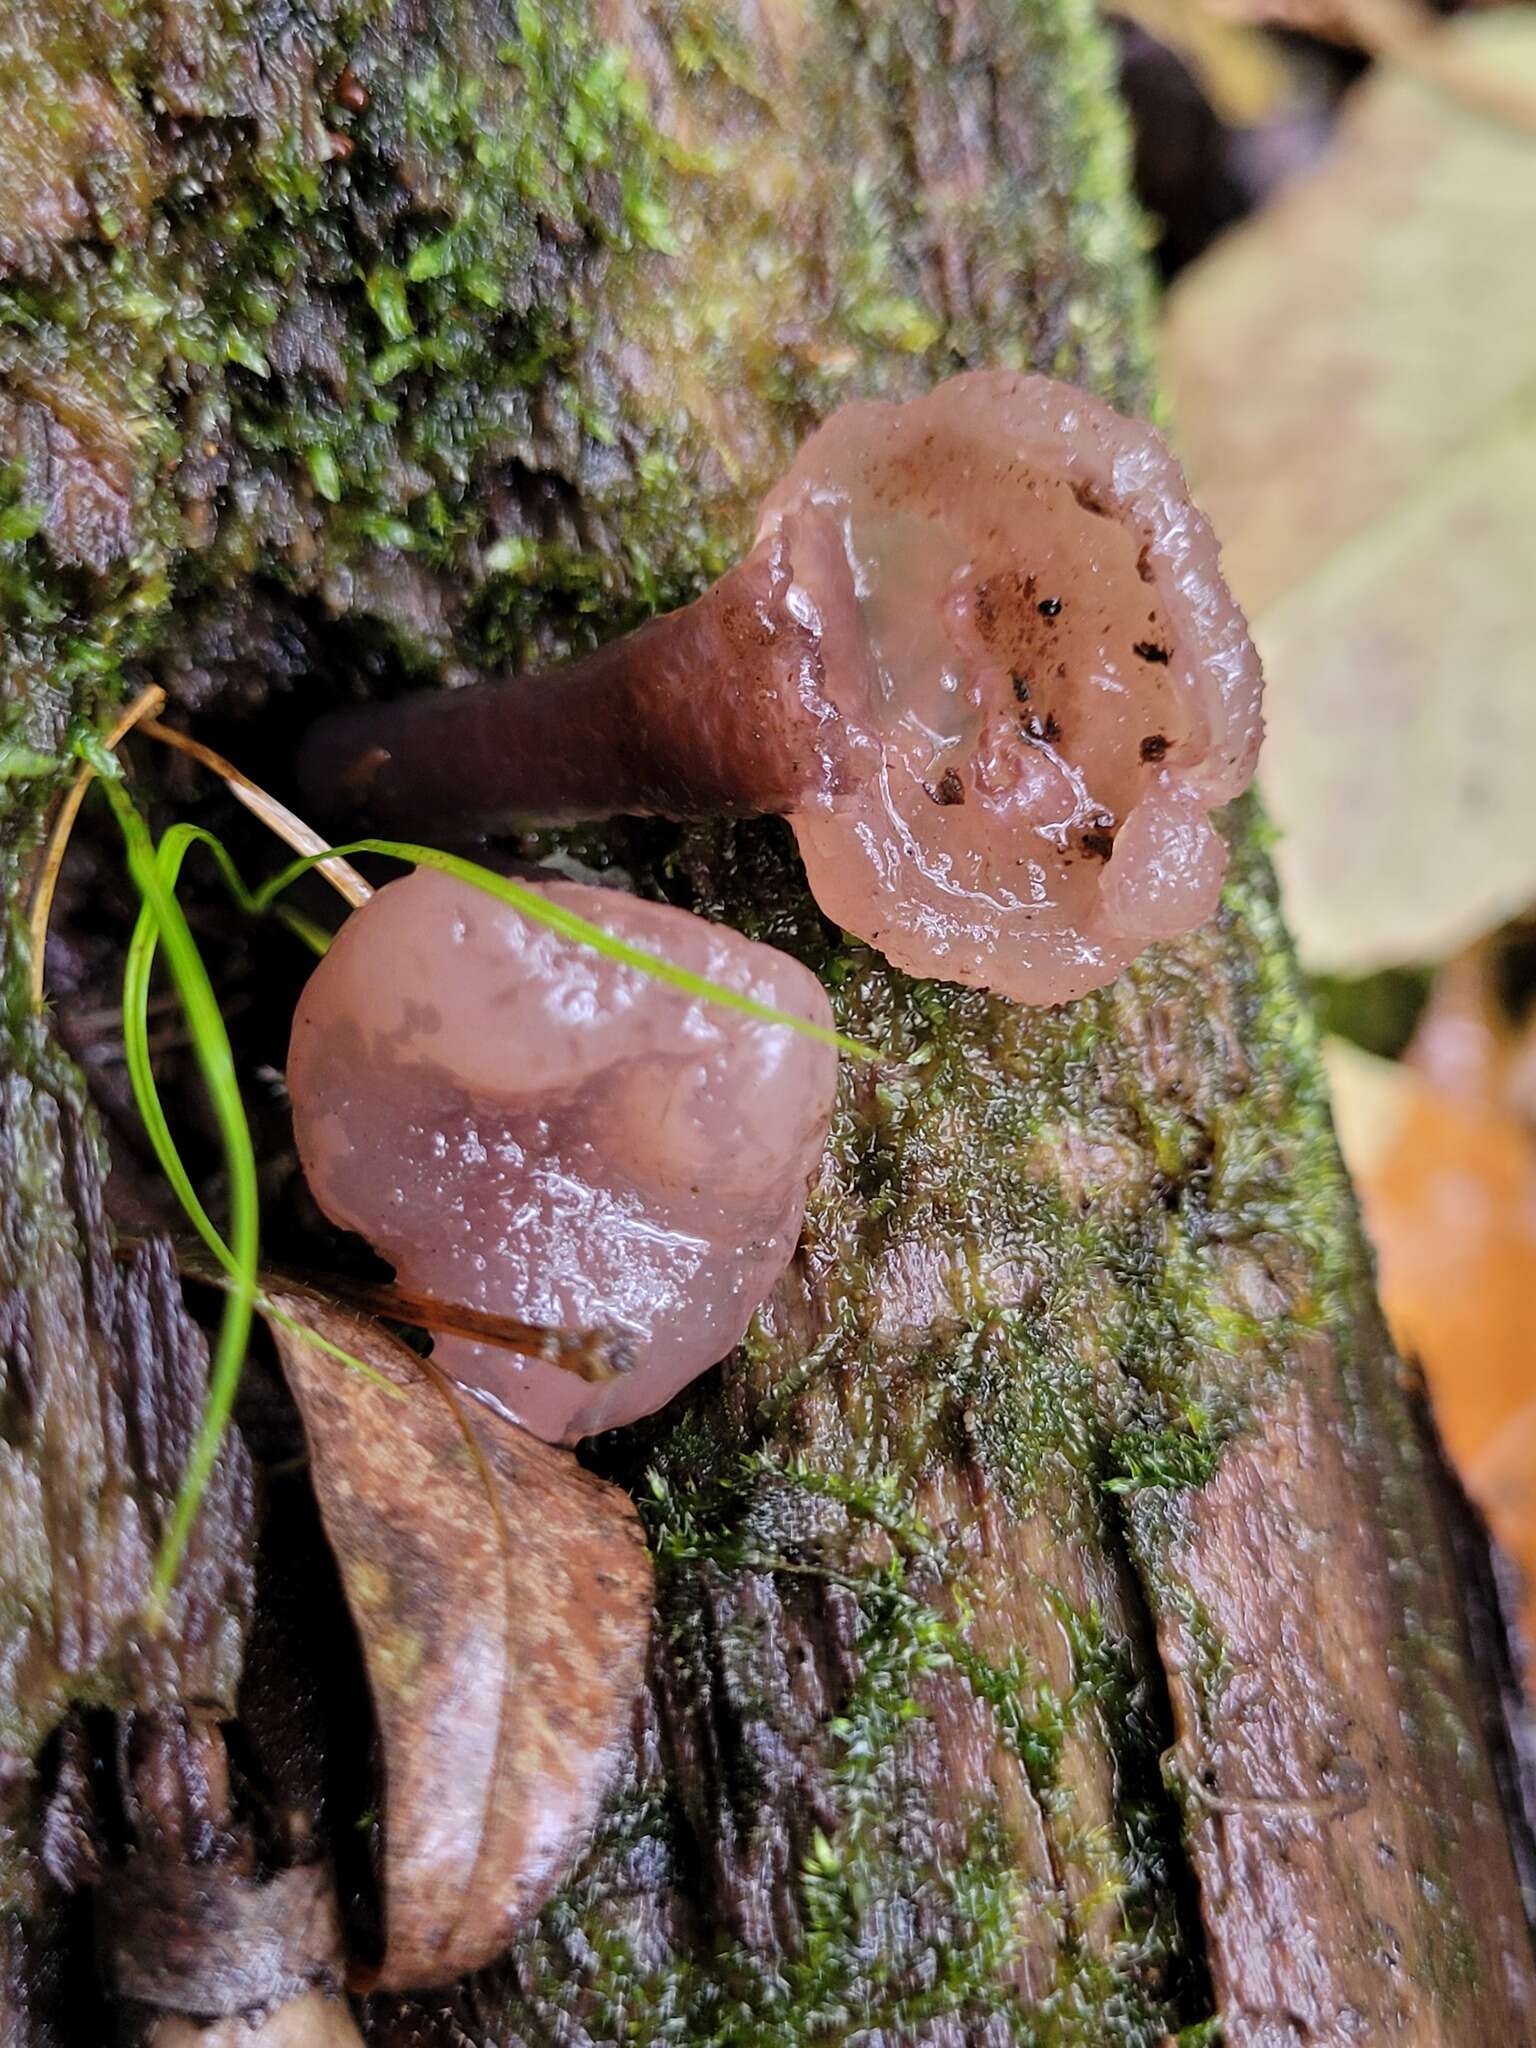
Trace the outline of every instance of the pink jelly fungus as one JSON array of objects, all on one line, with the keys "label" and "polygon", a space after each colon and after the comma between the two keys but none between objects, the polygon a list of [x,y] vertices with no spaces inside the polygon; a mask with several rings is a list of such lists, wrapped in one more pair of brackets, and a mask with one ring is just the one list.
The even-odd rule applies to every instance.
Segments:
[{"label": "pink jelly fungus", "polygon": [[764,533],[816,510],[840,523],[875,679],[868,722],[879,764],[836,806],[797,811],[794,823],[811,888],[822,910],[908,971],[992,988],[1025,1001],[1061,1001],[1107,982],[1150,941],[1189,931],[1214,909],[1226,854],[1207,814],[1248,785],[1261,739],[1261,672],[1241,614],[1220,576],[1217,545],[1162,438],[1065,384],[996,370],[958,376],[909,404],[851,403],[812,436],[764,507]]},{"label": "pink jelly fungus", "polygon": [[[791,1260],[832,1108],[837,1058],[834,1046],[685,993],[554,932],[469,884],[424,868],[383,888],[349,918],[306,986],[295,1016],[287,1073],[298,1148],[309,1185],[329,1217],[360,1234],[395,1266],[401,1287],[448,1304],[563,1329],[606,1327],[629,1339],[632,1369],[601,1385],[492,1344],[441,1335],[433,1357],[512,1417],[550,1441],[569,1441],[649,1414],[730,1351]],[[829,1028],[830,1006],[814,976],[786,955],[675,908],[564,881],[549,881],[538,893],[614,936],[755,1000]]]},{"label": "pink jelly fungus", "polygon": [[848,404],[815,433],[765,503],[753,551],[696,602],[562,669],[339,715],[316,728],[303,767],[310,788],[397,827],[468,830],[637,812],[686,817],[765,810],[790,816],[821,910],[904,969],[1047,1003],[1106,983],[1149,942],[1192,930],[1216,904],[1226,852],[1208,814],[1248,785],[1261,737],[1261,672],[1242,617],[1220,575],[1217,546],[1162,438],[1068,384],[994,369],[959,375],[914,402]]}]

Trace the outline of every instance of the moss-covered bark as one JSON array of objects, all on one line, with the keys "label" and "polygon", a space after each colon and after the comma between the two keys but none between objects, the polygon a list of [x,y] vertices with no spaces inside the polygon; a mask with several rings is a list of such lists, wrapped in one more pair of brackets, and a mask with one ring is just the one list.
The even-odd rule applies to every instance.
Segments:
[{"label": "moss-covered bark", "polygon": [[[882,1066],[850,1073],[797,1269],[740,1354],[667,1419],[599,1452],[646,1504],[661,1579],[653,1682],[632,1768],[581,1868],[505,1965],[455,1994],[374,2006],[371,2033],[387,2043],[1159,2043],[1171,2035],[1264,2045],[1385,2038],[1436,2047],[1531,2038],[1532,1962],[1419,1421],[1383,1335],[1253,814],[1240,811],[1222,916],[1087,1002],[1047,1013],[902,978],[823,928],[779,827],[592,835],[581,851],[811,960]],[[692,591],[731,555],[762,486],[805,425],[853,392],[912,390],[969,361],[1014,360],[1146,404],[1146,297],[1104,44],[1083,0],[767,0],[750,10],[664,0],[474,0],[361,8],[206,0],[60,13],[22,0],[0,134],[1,424],[20,462],[0,547],[14,627],[4,753],[12,856],[36,826],[69,720],[146,672],[269,758],[319,693],[577,645]]]}]

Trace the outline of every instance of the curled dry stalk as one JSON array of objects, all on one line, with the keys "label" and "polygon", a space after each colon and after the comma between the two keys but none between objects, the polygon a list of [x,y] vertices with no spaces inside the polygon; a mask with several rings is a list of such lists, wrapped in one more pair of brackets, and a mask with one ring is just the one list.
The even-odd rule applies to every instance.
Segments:
[{"label": "curled dry stalk", "polygon": [[[590,1384],[605,1384],[633,1369],[633,1349],[620,1334],[604,1329],[558,1329],[483,1310],[467,1308],[394,1284],[264,1265],[261,1275],[264,1290],[256,1304],[264,1315],[378,1382],[373,1369],[279,1308],[269,1296],[272,1288],[312,1295],[321,1303],[335,1303],[432,1333],[461,1336],[502,1348],[570,1373]],[[178,1255],[178,1268],[184,1277],[212,1287],[228,1288],[230,1276],[218,1265],[200,1259],[194,1251]],[[135,1240],[125,1239],[119,1249],[124,1257],[135,1249]]]},{"label": "curled dry stalk", "polygon": [[328,854],[326,839],[223,756],[192,737],[151,717],[143,725],[144,734],[190,757],[220,777],[237,800],[299,855],[316,856],[315,866],[352,908],[358,908],[374,894],[371,885],[341,856]]},{"label": "curled dry stalk", "polygon": [[[44,966],[47,932],[58,879],[75,821],[98,768],[89,759],[83,761],[55,816],[33,886],[28,915],[30,996],[33,1010],[41,1010],[44,1000]],[[159,686],[151,684],[137,696],[98,743],[110,755],[133,728],[163,708],[166,693]]]}]

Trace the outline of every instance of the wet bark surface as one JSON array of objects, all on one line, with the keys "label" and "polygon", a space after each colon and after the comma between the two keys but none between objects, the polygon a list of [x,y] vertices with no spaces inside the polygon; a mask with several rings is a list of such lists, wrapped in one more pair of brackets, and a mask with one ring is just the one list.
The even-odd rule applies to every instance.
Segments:
[{"label": "wet bark surface", "polygon": [[[9,1075],[0,1144],[4,1144],[4,1438],[0,1464],[4,1501],[7,1650],[3,1707],[8,1790],[25,1794],[29,1763],[70,1702],[152,1705],[185,1697],[233,1707],[250,1601],[251,1481],[243,1445],[231,1438],[214,1481],[208,1508],[165,1625],[151,1633],[142,1624],[150,1567],[200,1410],[208,1370],[205,1338],[182,1304],[173,1261],[164,1243],[149,1244],[122,1262],[114,1260],[101,1204],[100,1159],[67,1076],[56,1093],[41,1076]],[[6,1890],[25,1891],[35,1845],[23,1832],[6,1840]]]},{"label": "wet bark surface", "polygon": [[[580,858],[797,952],[882,1063],[849,1071],[796,1267],[737,1355],[666,1416],[589,1453],[642,1506],[658,1573],[650,1682],[625,1775],[573,1875],[503,1961],[450,1992],[369,2001],[364,2030],[390,2048],[610,2043],[1155,2044],[1216,2017],[1239,2048],[1376,2039],[1432,2048],[1532,2040],[1536,1990],[1514,1861],[1516,1780],[1467,1627],[1496,1639],[1411,1386],[1386,1343],[1253,813],[1240,807],[1221,916],[1079,1005],[1042,1012],[903,978],[823,926],[779,826],[616,830],[575,840]],[[696,589],[731,557],[756,499],[804,427],[851,394],[914,391],[967,362],[1003,359],[1077,378],[1131,408],[1146,402],[1145,295],[1104,46],[1076,0],[683,8],[627,4],[170,8],[145,0],[120,24],[22,7],[5,131],[74,107],[0,194],[5,440],[25,471],[0,548],[13,621],[6,740],[43,764],[4,785],[13,848],[34,837],[69,717],[154,675],[208,736],[283,787],[295,735],[327,703],[583,646]],[[18,1056],[9,1081],[28,1136],[11,1203],[30,1250],[28,1331],[68,1329],[51,1356],[111,1357],[147,1319],[159,1335],[136,1359],[185,1357],[163,1261],[119,1274],[106,1261],[98,1160]],[[87,1470],[100,1376],[80,1391],[56,1456],[17,1442],[46,1536],[25,1549],[64,1589],[38,1653],[52,1674],[12,1742],[21,1770],[69,1697],[115,1703],[114,1569],[68,1577],[158,1469],[124,1422],[99,1475]],[[244,1060],[277,1066],[302,966],[265,933],[229,941],[226,912],[205,917]],[[348,1254],[318,1229],[295,1181],[280,1099],[252,1101],[267,1168],[269,1245],[312,1266]],[[120,936],[110,881],[65,918],[56,957],[82,1010],[110,987]],[[244,1566],[231,1529],[194,1579],[220,1614]],[[228,828],[228,814],[180,772],[142,785]],[[14,1953],[45,1976],[50,1931],[31,1905]],[[39,1601],[11,1606],[4,1640],[34,1654]]]},{"label": "wet bark surface", "polygon": [[195,1700],[210,1714],[233,1713],[252,1595],[254,1508],[250,1463],[238,1438],[225,1444],[180,1579],[158,1631],[145,1626],[151,1569],[199,1417],[207,1379],[207,1343],[183,1303],[174,1261],[164,1240],[115,1259],[102,1202],[103,1159],[77,1080],[28,1026],[4,1081],[0,1123],[0,1620],[0,1769],[3,1773],[0,1879],[7,1931],[0,1985],[0,2040],[22,2044],[93,2038],[103,2023],[80,1959],[89,1942],[89,1914],[79,1896],[101,1877],[104,1857],[89,1747],[77,1718],[60,1727],[72,1706],[150,1713]]}]

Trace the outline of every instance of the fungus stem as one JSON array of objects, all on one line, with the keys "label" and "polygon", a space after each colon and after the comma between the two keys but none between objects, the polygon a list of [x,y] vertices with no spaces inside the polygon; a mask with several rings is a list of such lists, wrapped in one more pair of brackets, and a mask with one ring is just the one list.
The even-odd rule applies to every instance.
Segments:
[{"label": "fungus stem", "polygon": [[851,693],[863,710],[869,677],[854,581],[837,520],[813,507],[798,511],[693,602],[559,666],[332,712],[318,721],[301,743],[296,770],[307,803],[317,814],[426,838],[447,830],[499,833],[525,825],[567,825],[620,813],[695,818],[793,812],[828,801],[854,770],[838,698]]}]

